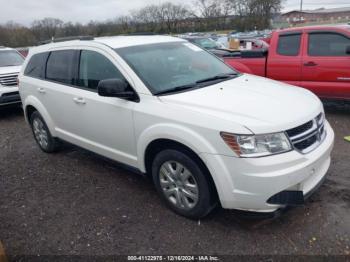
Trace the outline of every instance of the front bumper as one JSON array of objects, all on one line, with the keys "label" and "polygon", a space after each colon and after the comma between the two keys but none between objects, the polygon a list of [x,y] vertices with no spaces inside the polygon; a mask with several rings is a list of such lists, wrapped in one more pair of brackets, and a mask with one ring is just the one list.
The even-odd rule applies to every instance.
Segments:
[{"label": "front bumper", "polygon": [[0,87],[0,106],[4,106],[8,105],[19,104],[21,103],[21,100],[18,87],[16,86],[12,87]]},{"label": "front bumper", "polygon": [[279,209],[287,207],[285,205],[269,204],[267,202],[271,197],[282,191],[303,191],[304,198],[312,193],[320,184],[324,179],[330,165],[330,155],[333,148],[334,138],[334,132],[327,121],[325,127],[327,132],[327,136],[321,145],[313,151],[304,155],[295,151],[273,156],[258,158],[239,158],[220,155],[202,154],[202,157],[206,163],[213,177],[219,196],[221,204],[223,208],[234,209],[257,212],[273,212]]}]

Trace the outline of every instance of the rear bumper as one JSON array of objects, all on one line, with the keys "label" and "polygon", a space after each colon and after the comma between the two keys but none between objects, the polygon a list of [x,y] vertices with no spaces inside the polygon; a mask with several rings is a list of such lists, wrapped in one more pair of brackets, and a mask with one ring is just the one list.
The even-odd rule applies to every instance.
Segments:
[{"label": "rear bumper", "polygon": [[297,191],[302,192],[302,197],[308,197],[321,185],[324,180],[330,164],[330,155],[333,148],[334,138],[334,132],[327,122],[325,126],[327,132],[327,136],[321,145],[315,150],[308,154],[303,155],[295,151],[283,154],[268,157],[247,159],[216,155],[204,154],[203,157],[212,175],[217,188],[221,204],[223,208],[234,209],[256,212],[270,213],[287,207],[287,205],[277,204],[269,204],[268,200],[275,195],[284,191]]},{"label": "rear bumper", "polygon": [[0,88],[0,106],[12,105],[17,104],[21,104],[21,100],[20,95],[18,89],[18,87],[7,87],[3,88]]}]

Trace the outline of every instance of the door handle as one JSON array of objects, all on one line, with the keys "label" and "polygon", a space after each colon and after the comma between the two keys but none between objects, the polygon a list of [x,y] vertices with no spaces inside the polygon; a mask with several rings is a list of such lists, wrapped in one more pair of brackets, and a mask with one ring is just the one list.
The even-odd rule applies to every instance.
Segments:
[{"label": "door handle", "polygon": [[42,94],[45,94],[46,92],[44,88],[38,88],[37,91]]},{"label": "door handle", "polygon": [[312,61],[308,61],[310,62],[304,63],[304,66],[316,66],[318,65],[314,62]]},{"label": "door handle", "polygon": [[82,98],[78,97],[80,98],[77,97],[73,99],[76,104],[80,104],[85,105],[86,103],[86,101]]}]

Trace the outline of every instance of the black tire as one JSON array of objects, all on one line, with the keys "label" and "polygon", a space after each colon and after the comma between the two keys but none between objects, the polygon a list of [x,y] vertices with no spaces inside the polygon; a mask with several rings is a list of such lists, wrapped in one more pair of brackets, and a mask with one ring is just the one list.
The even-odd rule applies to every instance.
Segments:
[{"label": "black tire", "polygon": [[[210,212],[217,204],[217,200],[213,191],[213,186],[210,181],[208,172],[192,157],[191,154],[183,150],[167,149],[158,153],[154,159],[152,165],[152,175],[155,186],[158,193],[162,199],[167,205],[168,207],[178,214],[193,219],[198,219],[203,217],[210,213]],[[191,209],[186,209],[180,208],[167,197],[161,186],[161,167],[172,161],[179,163],[189,171],[195,180],[198,191],[197,203]],[[180,203],[185,201],[181,200]]]},{"label": "black tire", "polygon": [[[39,146],[41,150],[47,153],[51,153],[56,152],[59,148],[59,144],[60,144],[57,138],[52,137],[52,136],[48,128],[46,123],[43,118],[38,111],[36,111],[31,114],[30,119],[30,123],[32,130],[33,135],[35,140]],[[38,137],[35,132],[34,122],[36,121],[41,123],[42,123],[42,130],[46,131],[47,137],[47,143],[44,143],[44,144],[40,142]]]}]

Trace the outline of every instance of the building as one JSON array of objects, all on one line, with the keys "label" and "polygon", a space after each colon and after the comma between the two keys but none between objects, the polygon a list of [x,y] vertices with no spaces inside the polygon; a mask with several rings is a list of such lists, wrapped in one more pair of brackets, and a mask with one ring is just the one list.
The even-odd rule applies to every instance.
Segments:
[{"label": "building", "polygon": [[298,11],[296,10],[287,12],[282,15],[282,19],[286,22],[293,24],[311,22],[345,22],[350,21],[350,7],[344,7],[342,8],[334,8],[328,9],[322,8],[314,10],[310,10]]}]

